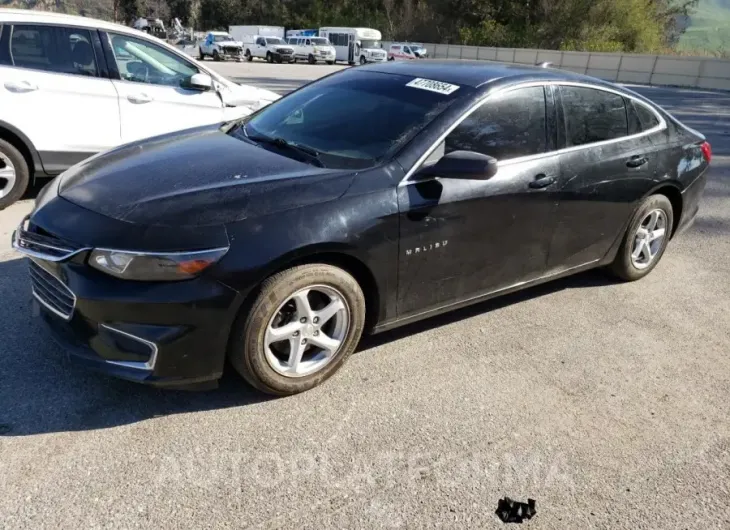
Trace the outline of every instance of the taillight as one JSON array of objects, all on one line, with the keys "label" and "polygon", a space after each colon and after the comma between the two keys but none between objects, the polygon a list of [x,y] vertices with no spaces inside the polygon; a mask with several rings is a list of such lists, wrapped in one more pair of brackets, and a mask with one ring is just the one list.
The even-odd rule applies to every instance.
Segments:
[{"label": "taillight", "polygon": [[711,146],[709,142],[705,141],[700,146],[704,157],[707,163],[711,163],[710,162],[712,158],[712,150]]}]

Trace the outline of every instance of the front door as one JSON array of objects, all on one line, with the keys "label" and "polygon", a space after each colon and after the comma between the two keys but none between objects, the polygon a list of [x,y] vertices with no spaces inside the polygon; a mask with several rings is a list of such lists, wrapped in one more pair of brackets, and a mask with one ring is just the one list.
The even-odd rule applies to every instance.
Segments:
[{"label": "front door", "polygon": [[110,42],[121,79],[112,81],[119,94],[119,107],[121,119],[121,135],[124,143],[188,128],[222,122],[224,117],[223,104],[215,90],[203,91],[183,88],[192,75],[200,72],[197,66],[181,57],[151,42],[138,38],[117,34],[110,34]]},{"label": "front door", "polygon": [[553,121],[548,122],[546,115],[554,112],[552,102],[547,106],[543,86],[520,88],[493,96],[452,131],[424,164],[434,163],[445,153],[457,150],[476,151],[496,158],[499,162],[498,174],[487,180],[452,179],[447,176],[418,180],[418,172],[399,188],[400,238],[398,313],[403,316],[499,290],[541,276],[545,272],[549,246],[552,237],[556,204],[555,185],[559,177],[559,157],[548,153],[552,148]]}]

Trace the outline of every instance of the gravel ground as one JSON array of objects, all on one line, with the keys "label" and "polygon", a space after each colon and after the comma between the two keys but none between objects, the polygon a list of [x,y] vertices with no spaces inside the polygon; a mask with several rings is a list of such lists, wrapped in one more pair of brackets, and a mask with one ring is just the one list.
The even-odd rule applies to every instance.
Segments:
[{"label": "gravel ground", "polygon": [[[219,390],[201,393],[156,390],[86,372],[62,362],[30,313],[30,295],[25,262],[9,249],[10,232],[32,205],[29,198],[0,213],[0,311],[3,334],[0,345],[0,525],[7,528],[162,527],[309,528],[502,527],[494,513],[499,497],[536,498],[538,514],[525,528],[728,528],[730,524],[730,236],[730,94],[648,88],[641,90],[710,138],[716,154],[700,215],[692,229],[674,241],[661,263],[647,279],[631,284],[613,283],[598,273],[583,274],[367,339],[343,370],[323,386],[300,396],[270,400],[246,388],[234,374],[227,374]],[[283,92],[334,69],[324,65],[216,64],[226,76]]]}]

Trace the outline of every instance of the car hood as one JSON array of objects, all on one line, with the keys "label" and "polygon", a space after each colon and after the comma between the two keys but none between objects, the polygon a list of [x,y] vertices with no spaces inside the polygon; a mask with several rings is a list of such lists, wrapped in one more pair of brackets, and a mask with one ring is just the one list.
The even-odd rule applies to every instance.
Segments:
[{"label": "car hood", "polygon": [[86,209],[124,222],[160,226],[199,226],[223,224],[247,218],[315,204],[336,199],[346,191],[353,178],[350,173],[320,168],[286,157],[227,135],[217,126],[209,126],[174,133],[126,145],[90,158],[70,169],[60,177],[58,191],[61,197]]},{"label": "car hood", "polygon": [[221,91],[221,95],[226,106],[231,107],[236,107],[243,106],[248,107],[253,111],[263,107],[282,97],[276,93],[265,89],[259,88],[249,85],[243,85],[230,82],[225,85],[225,89]]},{"label": "car hood", "polygon": [[269,46],[274,50],[276,51],[283,50],[293,50],[293,46],[284,44],[276,44],[278,45],[273,45]]},{"label": "car hood", "polygon": [[240,47],[242,48],[243,47],[243,43],[239,41],[234,41],[230,40],[232,41],[221,41],[214,43],[217,45],[221,47],[232,46]]}]

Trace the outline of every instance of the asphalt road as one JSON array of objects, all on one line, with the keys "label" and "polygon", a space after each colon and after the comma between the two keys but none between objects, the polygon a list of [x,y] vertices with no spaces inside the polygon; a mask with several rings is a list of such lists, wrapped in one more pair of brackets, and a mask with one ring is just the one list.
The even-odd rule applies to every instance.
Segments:
[{"label": "asphalt road", "polygon": [[[341,372],[323,386],[297,397],[269,400],[248,389],[234,374],[227,374],[219,390],[202,393],[159,391],[89,373],[63,363],[30,314],[30,294],[25,262],[9,249],[10,232],[32,205],[28,199],[0,213],[0,525],[7,528],[161,527],[328,528],[503,527],[494,514],[499,497],[536,498],[537,515],[525,528],[729,528],[730,519],[730,94],[650,88],[639,89],[710,138],[716,154],[700,215],[692,229],[674,241],[660,264],[648,278],[632,284],[614,283],[599,273],[587,273],[367,339]],[[231,77],[284,92],[332,68],[306,65],[224,64],[216,66]]]}]

